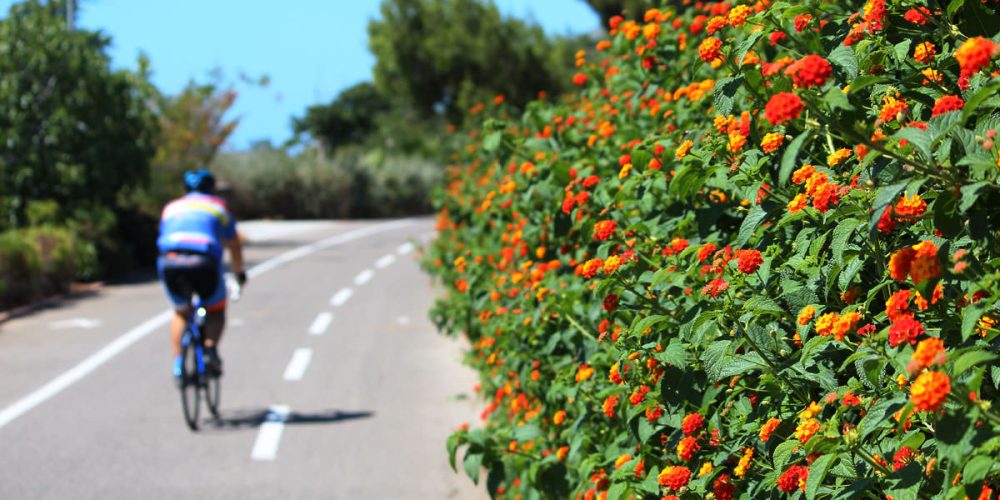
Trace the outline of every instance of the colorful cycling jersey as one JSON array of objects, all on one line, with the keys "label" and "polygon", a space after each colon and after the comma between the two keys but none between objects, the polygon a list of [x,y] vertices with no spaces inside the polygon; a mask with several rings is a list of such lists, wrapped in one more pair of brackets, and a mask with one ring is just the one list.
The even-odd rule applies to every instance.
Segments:
[{"label": "colorful cycling jersey", "polygon": [[221,261],[223,251],[222,241],[233,240],[236,236],[235,219],[230,213],[223,198],[194,192],[166,204],[161,216],[159,237],[157,242],[160,253],[180,250],[205,253]]}]

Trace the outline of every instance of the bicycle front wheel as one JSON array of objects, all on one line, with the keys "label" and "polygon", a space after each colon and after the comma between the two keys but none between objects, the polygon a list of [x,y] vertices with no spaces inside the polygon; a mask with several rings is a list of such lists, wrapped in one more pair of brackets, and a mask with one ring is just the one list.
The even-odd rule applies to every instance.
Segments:
[{"label": "bicycle front wheel", "polygon": [[182,344],[182,364],[180,388],[182,404],[185,421],[190,429],[195,432],[198,428],[198,420],[200,405],[200,388],[196,349],[190,339],[190,333]]}]

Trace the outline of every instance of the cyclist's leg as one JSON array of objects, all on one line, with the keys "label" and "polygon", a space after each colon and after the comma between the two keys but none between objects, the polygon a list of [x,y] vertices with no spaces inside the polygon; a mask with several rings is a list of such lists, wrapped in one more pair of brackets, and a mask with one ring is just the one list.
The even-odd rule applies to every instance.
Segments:
[{"label": "cyclist's leg", "polygon": [[182,270],[171,267],[168,257],[161,256],[158,260],[158,273],[165,290],[174,307],[174,314],[171,319],[170,332],[173,354],[174,358],[180,355],[181,340],[191,309],[190,303],[191,297],[189,287],[185,287],[181,281]]},{"label": "cyclist's leg", "polygon": [[225,324],[225,314],[227,294],[221,263],[218,263],[211,271],[210,277],[207,269],[204,283],[211,292],[200,295],[203,297],[207,296],[207,299],[201,300],[201,306],[205,308],[207,313],[203,329],[206,347],[215,347],[221,338]]}]

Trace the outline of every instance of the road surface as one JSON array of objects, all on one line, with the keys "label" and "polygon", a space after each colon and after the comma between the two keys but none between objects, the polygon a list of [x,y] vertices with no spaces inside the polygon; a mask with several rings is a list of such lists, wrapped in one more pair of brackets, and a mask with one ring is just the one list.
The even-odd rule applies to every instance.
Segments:
[{"label": "road surface", "polygon": [[433,235],[429,218],[367,222],[245,222],[240,229],[252,241],[245,250],[251,277],[241,301],[230,306],[229,325],[220,349],[225,365],[220,422],[202,421],[202,431],[192,434],[183,423],[178,392],[171,379],[166,297],[155,279],[105,287],[90,295],[71,299],[0,325],[0,499],[99,499],[218,498],[473,499],[486,497],[485,491],[449,469],[445,448],[446,435],[463,422],[475,423],[478,411],[471,393],[476,374],[460,364],[462,345],[435,332],[426,315],[433,298],[429,279],[416,264],[417,244]]}]

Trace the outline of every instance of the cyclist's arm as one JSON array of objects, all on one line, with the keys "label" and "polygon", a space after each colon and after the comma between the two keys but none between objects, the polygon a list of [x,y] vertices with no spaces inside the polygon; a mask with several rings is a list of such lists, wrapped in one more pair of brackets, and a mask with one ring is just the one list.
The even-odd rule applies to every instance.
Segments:
[{"label": "cyclist's arm", "polygon": [[238,236],[223,242],[224,246],[229,250],[231,262],[231,267],[233,272],[238,274],[245,272],[242,253],[242,246]]}]

